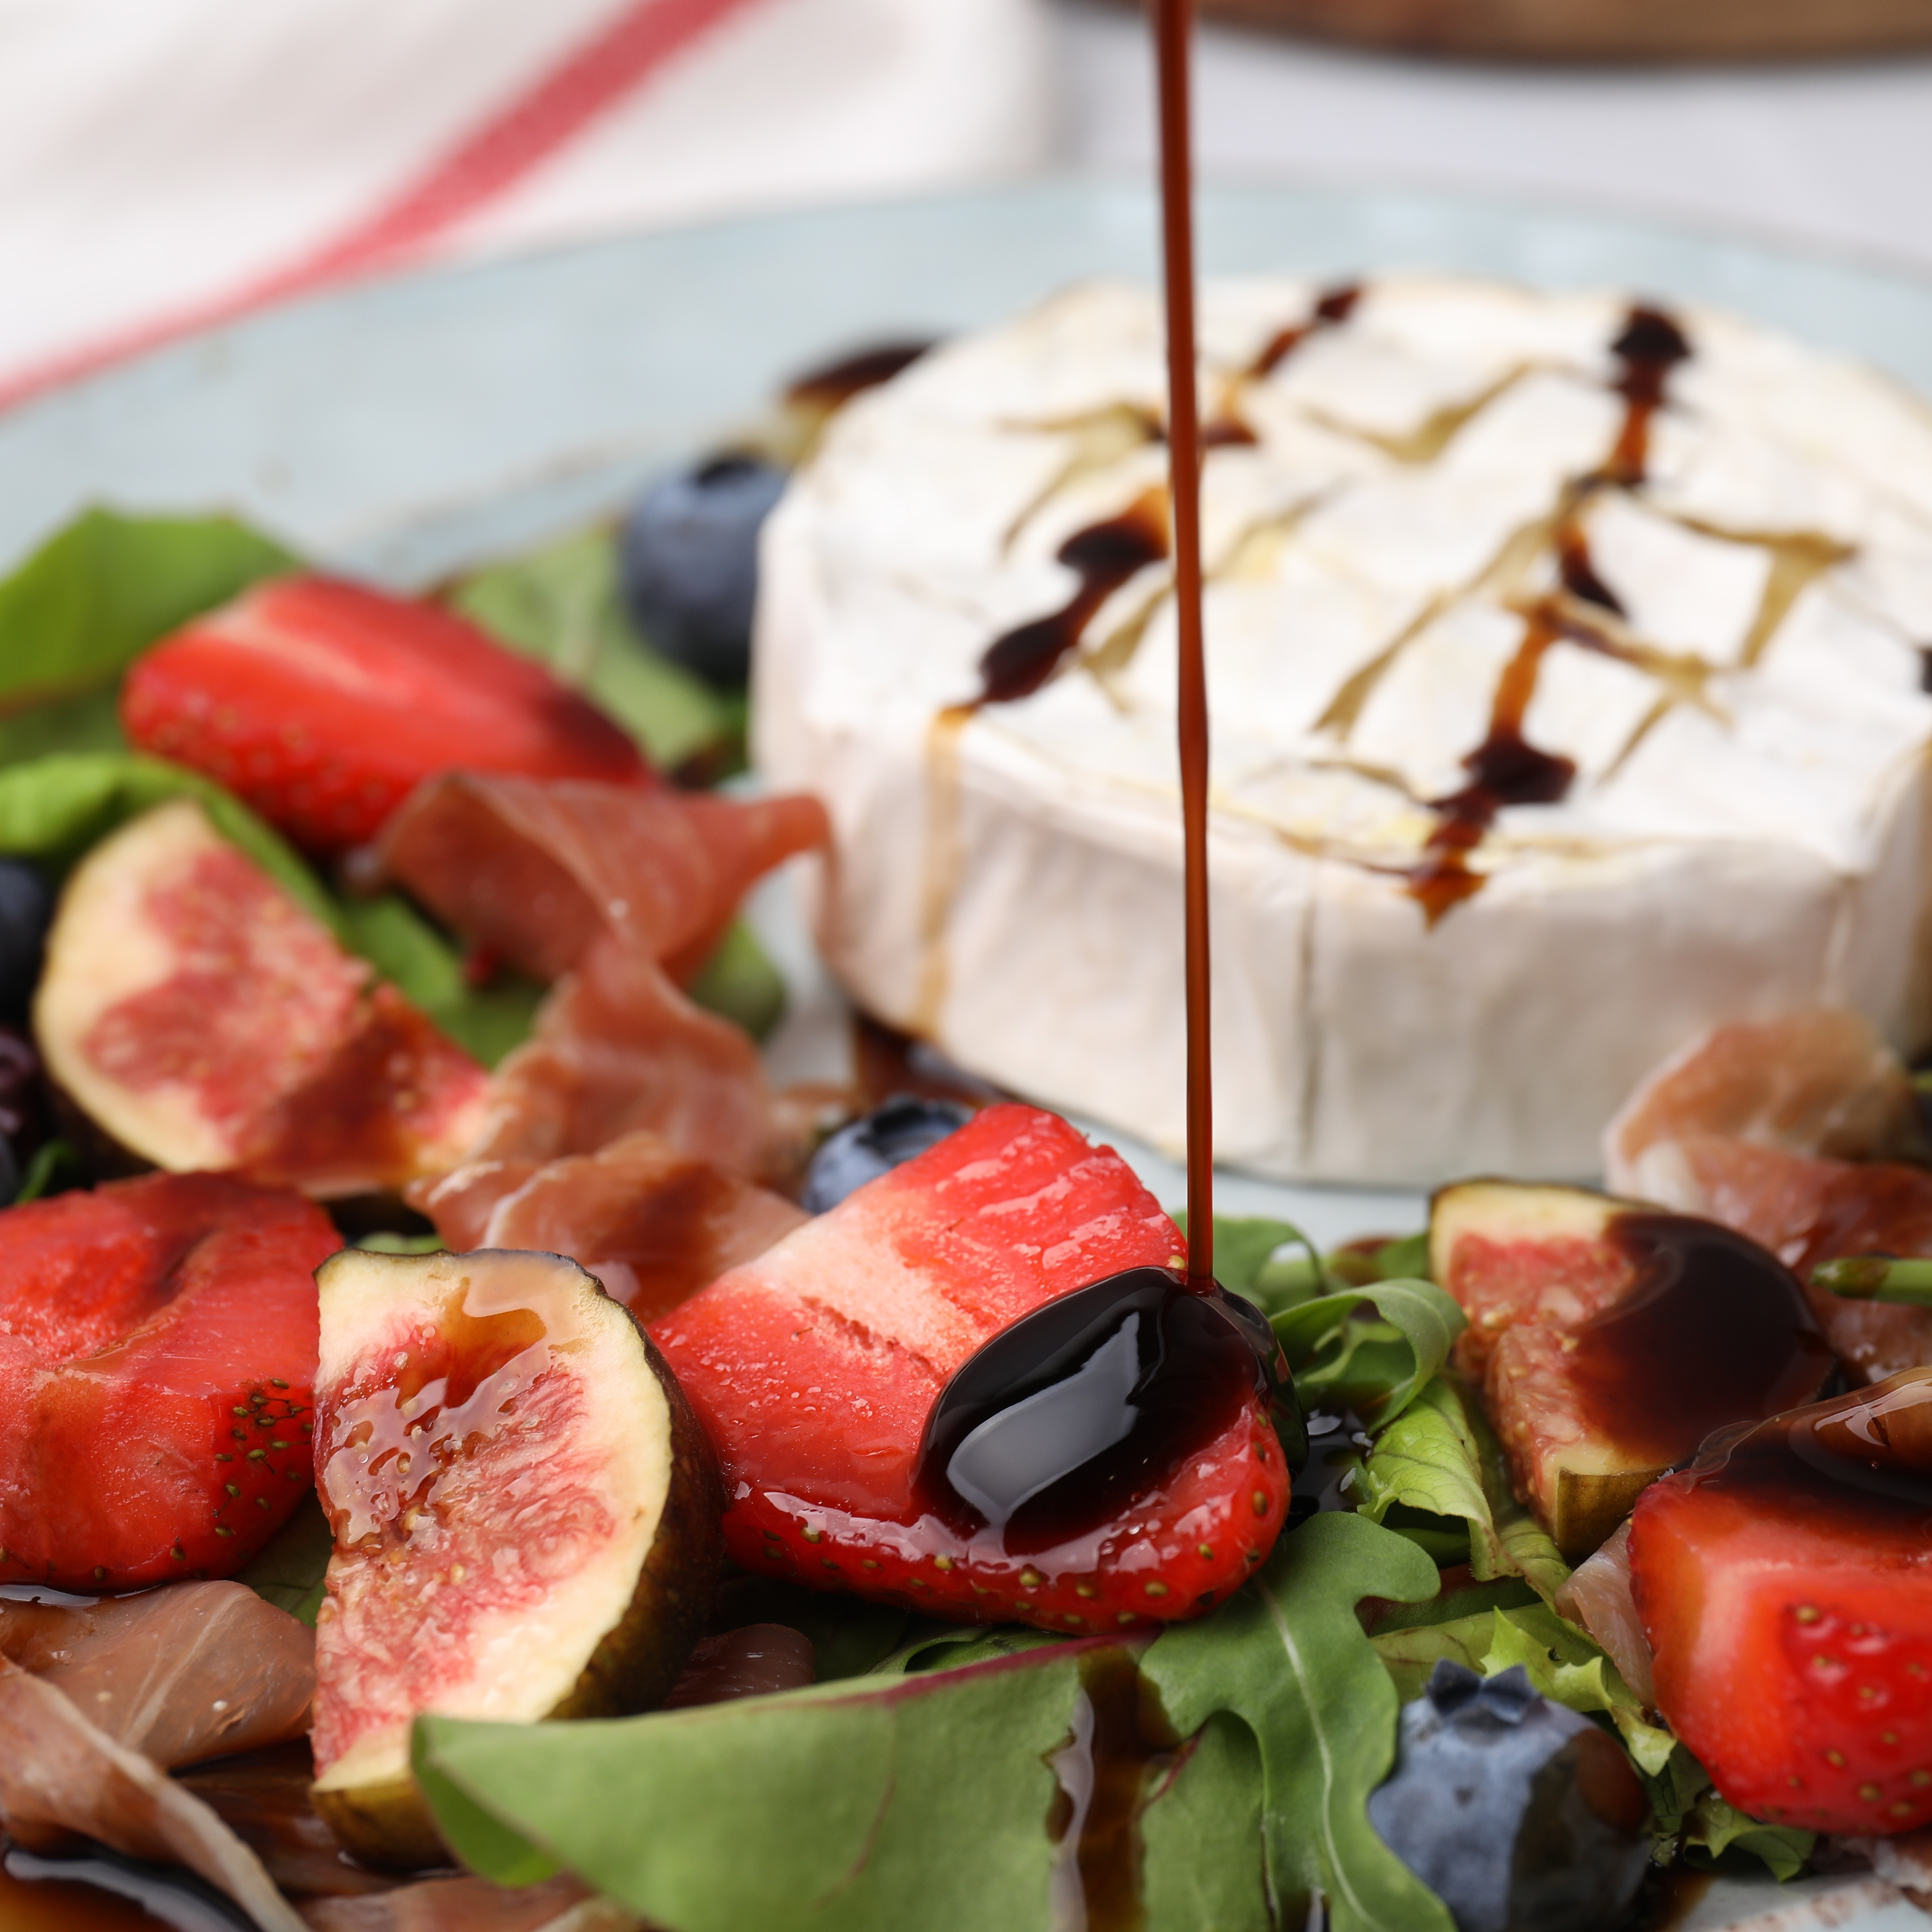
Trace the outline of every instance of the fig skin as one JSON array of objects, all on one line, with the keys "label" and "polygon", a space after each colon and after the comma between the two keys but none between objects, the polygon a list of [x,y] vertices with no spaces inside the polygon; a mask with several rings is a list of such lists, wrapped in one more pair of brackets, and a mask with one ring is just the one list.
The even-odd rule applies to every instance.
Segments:
[{"label": "fig skin", "polygon": [[[634,1330],[668,1408],[670,1436],[670,1480],[653,1538],[626,1611],[598,1642],[568,1693],[534,1721],[631,1715],[653,1708],[670,1692],[707,1625],[722,1566],[724,1492],[713,1446],[670,1369],[635,1317],[616,1298],[608,1298]],[[450,1864],[453,1861],[413,1777],[406,1773],[350,1786],[311,1786],[311,1802],[344,1848],[361,1862],[380,1870],[404,1873]]]}]

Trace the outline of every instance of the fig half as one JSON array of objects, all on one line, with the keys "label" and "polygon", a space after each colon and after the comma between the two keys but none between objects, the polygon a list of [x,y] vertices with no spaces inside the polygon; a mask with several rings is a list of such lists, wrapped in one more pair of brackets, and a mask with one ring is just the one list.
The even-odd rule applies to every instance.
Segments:
[{"label": "fig half", "polygon": [[1762,1419],[1814,1394],[1830,1366],[1829,1348],[1804,1290],[1788,1268],[1766,1249],[1721,1225],[1580,1188],[1477,1180],[1446,1188],[1434,1197],[1430,1225],[1431,1272],[1470,1318],[1456,1349],[1457,1366],[1480,1383],[1518,1492],[1573,1564],[1590,1554],[1614,1532],[1643,1490],[1667,1468],[1688,1458],[1714,1429]]},{"label": "fig half", "polygon": [[452,1166],[484,1126],[488,1073],[362,960],[248,856],[222,836],[200,802],[178,798],[135,819],[94,847],[67,882],[51,931],[34,1013],[34,1030],[50,1078],[98,1133],[88,1138],[110,1172],[148,1164],[176,1171],[224,1171],[329,1199],[385,1191]]},{"label": "fig half", "polygon": [[345,1250],[320,1269],[321,1336],[315,1442],[318,1486],[335,1536],[317,1628],[314,1803],[345,1845],[366,1863],[407,1870],[446,1858],[409,1770],[410,1724],[425,1711],[503,1722],[624,1714],[647,1708],[668,1692],[703,1631],[722,1558],[722,1496],[710,1447],[670,1371],[632,1315],[573,1262],[555,1256],[502,1250],[409,1257]]}]

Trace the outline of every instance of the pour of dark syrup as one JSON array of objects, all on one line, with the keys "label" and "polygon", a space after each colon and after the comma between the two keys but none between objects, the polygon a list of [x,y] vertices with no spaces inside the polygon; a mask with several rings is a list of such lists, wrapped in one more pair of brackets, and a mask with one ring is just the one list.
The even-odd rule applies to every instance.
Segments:
[{"label": "pour of dark syrup", "polygon": [[1665,1467],[1688,1458],[1714,1430],[1789,1408],[1814,1394],[1831,1366],[1831,1349],[1798,1279],[1771,1253],[1743,1236],[1712,1222],[1666,1212],[1620,1214],[1612,1223],[1611,1234],[1637,1270],[1631,1292],[1581,1329],[1570,1364],[1581,1400],[1595,1429],[1634,1456]]},{"label": "pour of dark syrup", "polygon": [[1178,1270],[1144,1267],[1126,1270],[1047,1302],[994,1336],[954,1372],[928,1417],[914,1486],[919,1506],[968,1538],[986,1526],[1000,1529],[1009,1555],[1031,1555],[1071,1541],[1114,1519],[1135,1498],[1165,1483],[1199,1444],[1225,1430],[1244,1406],[1267,1392],[1262,1365],[1274,1348],[1264,1321],[1220,1292],[1200,1292]]}]

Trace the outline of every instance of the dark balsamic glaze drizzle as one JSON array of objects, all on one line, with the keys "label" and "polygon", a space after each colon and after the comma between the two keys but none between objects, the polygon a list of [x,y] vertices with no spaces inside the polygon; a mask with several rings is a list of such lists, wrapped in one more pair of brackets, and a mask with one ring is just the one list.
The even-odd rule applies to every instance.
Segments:
[{"label": "dark balsamic glaze drizzle", "polygon": [[1636,1275],[1630,1292],[1580,1330],[1570,1364],[1580,1400],[1594,1429],[1632,1456],[1662,1468],[1686,1460],[1713,1431],[1737,1422],[1772,1414],[1814,1394],[1832,1366],[1830,1348],[1799,1281],[1775,1256],[1741,1234],[1708,1221],[1667,1213],[1619,1214],[1611,1223],[1611,1238],[1634,1264]]},{"label": "dark balsamic glaze drizzle", "polygon": [[929,1042],[890,1026],[865,1013],[855,1012],[851,1024],[856,1084],[866,1112],[876,1108],[897,1095],[910,1094],[919,1098],[958,1101],[975,1109],[1012,1096],[1004,1089],[957,1066]]},{"label": "dark balsamic glaze drizzle", "polygon": [[1408,891],[1422,904],[1428,924],[1433,926],[1451,907],[1480,890],[1484,878],[1468,866],[1468,854],[1480,844],[1501,810],[1507,806],[1556,802],[1564,797],[1575,776],[1574,761],[1532,746],[1522,733],[1525,715],[1534,694],[1543,656],[1563,632],[1540,610],[1530,615],[1518,650],[1502,675],[1492,703],[1488,731],[1483,742],[1462,760],[1471,782],[1457,791],[1430,802],[1438,821],[1425,843],[1424,856],[1408,875]]},{"label": "dark balsamic glaze drizzle", "polygon": [[1166,1482],[1200,1444],[1214,1438],[1267,1388],[1262,1365],[1274,1346],[1222,1292],[1198,1293],[1178,1269],[1146,1267],[1126,1270],[1044,1304],[995,1335],[956,1370],[928,1414],[915,1472],[915,1504],[967,1538],[995,1528],[1009,1556],[1032,1555],[1070,1542],[1113,1520],[1135,1499]]},{"label": "dark balsamic glaze drizzle", "polygon": [[[1078,589],[1062,608],[1002,634],[984,652],[979,667],[982,688],[973,706],[1024,699],[1036,691],[1075,647],[1100,606],[1142,568],[1169,555],[1169,532],[1163,493],[1150,490],[1119,516],[1079,530],[1066,541],[1055,556],[1079,578]],[[1234,396],[1244,383],[1268,376],[1310,337],[1347,321],[1360,298],[1361,289],[1353,284],[1330,290],[1318,298],[1306,320],[1278,330],[1234,380]],[[1254,432],[1240,420],[1232,401],[1199,430],[1201,449],[1256,442]],[[1166,425],[1150,414],[1144,418],[1144,433],[1150,444],[1166,440]]]},{"label": "dark balsamic glaze drizzle", "polygon": [[1606,469],[1608,480],[1629,488],[1643,482],[1646,472],[1649,430],[1652,418],[1664,400],[1666,382],[1672,368],[1691,356],[1690,344],[1674,318],[1656,308],[1640,305],[1629,310],[1624,329],[1611,346],[1611,352],[1622,364],[1622,371],[1612,386],[1627,400],[1624,420]]},{"label": "dark balsamic glaze drizzle", "polygon": [[1046,1757],[1059,1786],[1048,1816],[1048,1836],[1059,1850],[1051,1876],[1053,1923],[1064,1932],[1138,1932],[1146,1921],[1141,1888],[1142,1813],[1162,1773],[1176,1762],[1174,1740],[1147,1735],[1147,1715],[1136,1655],[1122,1646],[1089,1651],[1080,1660],[1081,1694],[1068,1739]]},{"label": "dark balsamic glaze drizzle", "polygon": [[794,379],[784,392],[784,400],[792,405],[830,411],[865,390],[885,383],[926,353],[935,344],[930,339],[879,344],[809,370]]},{"label": "dark balsamic glaze drizzle", "polygon": [[1816,1512],[1849,1538],[1901,1545],[1917,1556],[1932,1544],[1932,1369],[1918,1369],[1882,1383],[1766,1420],[1726,1430],[1711,1439],[1682,1480],[1694,1490],[1746,1494],[1771,1506]]},{"label": "dark balsamic glaze drizzle", "polygon": [[1255,444],[1258,438],[1239,413],[1239,396],[1247,383],[1266,379],[1315,334],[1348,321],[1361,297],[1361,286],[1351,284],[1328,290],[1318,298],[1306,320],[1278,330],[1236,377],[1220,412],[1202,428],[1201,440],[1203,448]]},{"label": "dark balsamic glaze drizzle", "polygon": [[1056,552],[1057,560],[1074,572],[1079,582],[1073,596],[1059,610],[1004,633],[986,649],[978,667],[982,687],[972,706],[1015,701],[1036,692],[1076,645],[1091,618],[1106,599],[1142,568],[1168,556],[1168,535],[1162,493],[1149,490],[1120,515],[1075,532]]},{"label": "dark balsamic glaze drizzle", "polygon": [[[1499,680],[1485,740],[1462,760],[1471,782],[1429,805],[1437,821],[1424,843],[1423,856],[1407,873],[1407,890],[1420,904],[1432,928],[1456,904],[1476,895],[1485,881],[1468,861],[1505,806],[1560,802],[1576,777],[1574,760],[1536,748],[1524,736],[1524,724],[1550,646],[1564,640],[1602,650],[1604,640],[1565,615],[1558,599],[1544,598],[1527,610],[1522,642]],[[1669,372],[1693,352],[1678,324],[1659,309],[1633,307],[1610,350],[1622,368],[1610,386],[1626,400],[1617,440],[1602,471],[1574,486],[1552,535],[1561,583],[1567,597],[1622,618],[1625,608],[1594,568],[1580,522],[1581,509],[1598,489],[1609,484],[1633,488],[1645,479],[1651,422],[1664,400]]]}]

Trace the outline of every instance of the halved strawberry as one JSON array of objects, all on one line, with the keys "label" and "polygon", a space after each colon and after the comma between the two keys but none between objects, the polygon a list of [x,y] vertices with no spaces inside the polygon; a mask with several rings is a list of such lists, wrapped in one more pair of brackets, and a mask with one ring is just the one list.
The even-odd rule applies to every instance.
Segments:
[{"label": "halved strawberry", "polygon": [[1892,1834],[1932,1822],[1932,1368],[1919,1368],[1870,1388],[1713,1438],[1692,1468],[1654,1484],[1636,1506],[1629,1546],[1634,1598],[1654,1650],[1656,1703],[1731,1804],[1756,1817],[1844,1834]]},{"label": "halved strawberry", "polygon": [[272,1534],[311,1486],[310,1415],[319,1331],[314,1269],[342,1244],[326,1215],[297,1194],[257,1189],[220,1175],[155,1174],[0,1211],[0,1582],[30,1581],[86,1589],[136,1588],[194,1574],[231,1575]]},{"label": "halved strawberry", "polygon": [[718,1448],[725,1479],[727,1549],[742,1566],[959,1618],[1022,1620],[1066,1630],[1109,1628],[1195,1616],[1234,1589],[1267,1554],[1282,1524],[1289,1480],[1258,1383],[1255,1349],[1221,1298],[1191,1294],[1171,1270],[1184,1240],[1122,1160],[1054,1116],[1017,1103],[992,1106],[923,1154],[868,1184],[652,1325],[652,1331]]},{"label": "halved strawberry", "polygon": [[648,784],[652,775],[634,743],[621,729],[538,664],[508,652],[469,622],[444,609],[334,579],[295,576],[270,582],[190,624],[146,653],[128,674],[121,702],[123,727],[134,744],[214,776],[310,851],[331,855],[367,842],[421,779],[450,768]]}]

